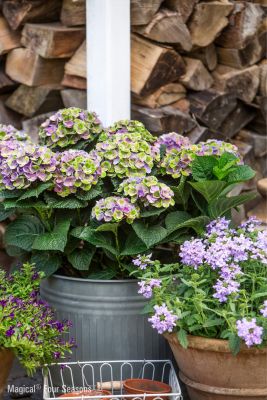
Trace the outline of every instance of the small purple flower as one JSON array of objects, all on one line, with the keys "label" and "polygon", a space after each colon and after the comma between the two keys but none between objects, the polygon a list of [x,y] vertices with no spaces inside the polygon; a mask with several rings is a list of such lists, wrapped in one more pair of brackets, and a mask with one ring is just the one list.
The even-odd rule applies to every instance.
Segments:
[{"label": "small purple flower", "polygon": [[245,341],[246,345],[250,347],[254,345],[260,345],[262,342],[263,328],[257,325],[255,320],[257,319],[253,318],[249,321],[248,319],[244,318],[242,320],[238,320],[236,323],[237,331],[238,336]]},{"label": "small purple flower", "polygon": [[237,294],[240,286],[240,283],[232,279],[218,279],[216,283],[213,287],[215,290],[215,294],[214,292],[213,297],[218,299],[221,303],[227,301],[229,295],[233,294]]},{"label": "small purple flower", "polygon": [[200,239],[193,239],[190,241],[185,241],[181,247],[180,246],[180,251],[179,255],[183,264],[190,266],[191,266],[195,269],[196,269],[204,263],[204,259],[206,254],[206,249],[204,244],[202,240]]},{"label": "small purple flower", "polygon": [[59,359],[61,355],[61,352],[57,351],[53,353],[53,356],[55,359]]},{"label": "small purple flower", "polygon": [[40,277],[39,273],[36,271],[35,271],[32,276],[32,278],[31,276],[32,281],[39,279]]},{"label": "small purple flower", "polygon": [[138,282],[138,284],[140,288],[138,292],[138,293],[143,295],[146,298],[151,298],[153,293],[153,288],[162,286],[161,285],[161,280],[159,279],[152,279],[149,281],[142,281]]},{"label": "small purple flower", "polygon": [[267,300],[265,300],[260,310],[260,313],[264,316],[262,317],[267,318]]},{"label": "small purple flower", "polygon": [[228,220],[224,217],[217,219],[212,221],[208,224],[206,228],[207,232],[206,236],[210,236],[214,234],[214,235],[219,236],[224,236],[226,231],[230,228],[229,227],[230,221]]},{"label": "small purple flower", "polygon": [[14,335],[15,334],[15,330],[13,326],[11,326],[7,331],[6,329],[5,335],[8,337],[10,337]]},{"label": "small purple flower", "polygon": [[159,334],[161,334],[167,331],[168,332],[172,332],[174,327],[176,326],[176,322],[179,318],[170,311],[168,309],[165,303],[164,302],[161,306],[157,305],[154,306],[154,308],[155,314],[150,318],[148,320],[152,325],[153,328],[157,330]]},{"label": "small purple flower", "polygon": [[132,261],[133,264],[138,267],[142,270],[144,270],[146,269],[148,265],[152,265],[154,263],[151,259],[152,255],[152,253],[151,253],[147,255],[139,255],[134,259]]}]

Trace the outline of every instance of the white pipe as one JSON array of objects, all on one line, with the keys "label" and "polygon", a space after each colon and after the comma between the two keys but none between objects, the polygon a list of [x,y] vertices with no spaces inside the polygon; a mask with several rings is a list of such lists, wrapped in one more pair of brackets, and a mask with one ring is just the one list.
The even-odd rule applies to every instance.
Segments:
[{"label": "white pipe", "polygon": [[86,22],[87,42],[87,106],[88,110],[96,112],[105,126],[108,126],[117,120],[130,118],[130,0],[87,0]]}]

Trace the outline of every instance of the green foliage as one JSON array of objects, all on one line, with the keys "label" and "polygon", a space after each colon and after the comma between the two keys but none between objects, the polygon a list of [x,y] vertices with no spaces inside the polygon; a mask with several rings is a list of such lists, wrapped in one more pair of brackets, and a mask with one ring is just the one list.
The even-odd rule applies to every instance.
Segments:
[{"label": "green foliage", "polygon": [[33,245],[34,241],[42,235],[45,229],[43,225],[38,218],[32,215],[22,215],[8,225],[5,234],[5,241],[6,245],[11,246],[15,246],[24,250],[30,251]]},{"label": "green foliage", "polygon": [[56,251],[57,250],[63,252],[67,243],[68,233],[70,226],[70,219],[62,219],[57,222],[52,232],[48,232],[38,235],[34,240],[32,244],[32,250],[52,251]]}]

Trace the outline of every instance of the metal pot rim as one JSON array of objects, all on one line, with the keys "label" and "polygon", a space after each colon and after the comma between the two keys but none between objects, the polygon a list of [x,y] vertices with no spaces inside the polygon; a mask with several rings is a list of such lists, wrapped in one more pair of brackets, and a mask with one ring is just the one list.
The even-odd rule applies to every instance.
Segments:
[{"label": "metal pot rim", "polygon": [[132,283],[136,283],[137,281],[137,279],[132,279],[108,280],[94,279],[82,278],[70,277],[57,274],[54,274],[50,277],[52,278],[61,279],[70,281],[85,282],[106,284],[117,283],[121,284]]}]

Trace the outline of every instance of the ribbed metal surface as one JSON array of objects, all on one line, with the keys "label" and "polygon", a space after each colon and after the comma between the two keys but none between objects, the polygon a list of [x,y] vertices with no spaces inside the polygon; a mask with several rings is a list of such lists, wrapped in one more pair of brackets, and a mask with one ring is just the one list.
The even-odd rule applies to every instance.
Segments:
[{"label": "ribbed metal surface", "polygon": [[78,348],[73,352],[72,361],[97,360],[156,359],[167,359],[170,352],[164,339],[153,330],[147,320],[147,315],[140,314],[146,302],[137,292],[137,282],[132,280],[110,281],[101,281],[71,278],[54,275],[54,276],[42,282],[41,289],[41,295],[52,306],[57,310],[58,317],[62,319],[69,319],[74,322],[70,334],[76,338]]}]

